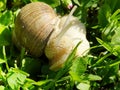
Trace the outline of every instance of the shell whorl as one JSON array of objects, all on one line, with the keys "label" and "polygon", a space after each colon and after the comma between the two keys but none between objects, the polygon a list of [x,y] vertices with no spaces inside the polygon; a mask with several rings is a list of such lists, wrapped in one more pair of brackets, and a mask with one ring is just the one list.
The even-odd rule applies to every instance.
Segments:
[{"label": "shell whorl", "polygon": [[16,16],[15,26],[15,30],[13,32],[13,40],[16,45],[17,43],[17,47],[22,48],[20,47],[24,47],[28,52],[29,53],[33,55],[38,57],[43,53],[43,49],[44,49],[47,42],[54,28],[54,27],[56,20],[57,15],[56,14],[52,8],[48,5],[44,3],[40,2],[34,2],[36,3],[32,3],[28,4],[22,8],[17,17]]}]

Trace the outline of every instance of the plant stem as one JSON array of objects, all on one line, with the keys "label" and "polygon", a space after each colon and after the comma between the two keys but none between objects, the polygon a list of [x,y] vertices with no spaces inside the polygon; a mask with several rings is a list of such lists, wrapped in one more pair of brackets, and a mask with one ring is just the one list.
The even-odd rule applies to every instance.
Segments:
[{"label": "plant stem", "polygon": [[103,57],[99,59],[96,63],[91,66],[94,67],[98,65],[104,60],[106,60],[104,59],[111,55],[113,54],[111,53],[109,53],[107,54]]},{"label": "plant stem", "polygon": [[9,67],[7,61],[6,53],[5,50],[5,46],[3,46],[3,55],[5,62],[5,66],[6,64],[7,71],[9,71]]}]

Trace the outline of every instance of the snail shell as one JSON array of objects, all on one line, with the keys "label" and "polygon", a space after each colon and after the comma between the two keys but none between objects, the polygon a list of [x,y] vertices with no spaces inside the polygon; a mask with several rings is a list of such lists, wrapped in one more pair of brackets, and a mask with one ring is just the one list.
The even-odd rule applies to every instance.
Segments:
[{"label": "snail shell", "polygon": [[[76,55],[78,56],[82,56],[86,55],[87,51],[86,53],[85,51],[90,48],[89,43],[86,38],[86,31],[85,27],[78,19],[73,16],[70,17],[69,23],[65,23],[69,16],[67,15],[62,17],[58,17],[52,8],[48,5],[44,3],[40,2],[34,2],[36,3],[31,3],[23,7],[17,17],[15,23],[15,29],[13,32],[13,41],[16,45],[19,48],[24,47],[27,51],[27,52],[36,57],[38,57],[44,52],[47,58],[49,59],[50,63],[50,69],[55,71],[62,67],[62,66],[66,60],[69,55],[78,43],[78,42],[82,41],[82,42],[78,47]],[[66,32],[61,34],[65,29],[66,31]],[[65,28],[62,27],[65,25]]]},{"label": "snail shell", "polygon": [[17,17],[15,23],[15,30],[13,32],[13,41],[16,45],[19,48],[23,47],[25,48],[27,52],[36,57],[42,56],[41,55],[43,52],[47,42],[49,39],[49,38],[53,31],[54,25],[56,22],[57,15],[56,14],[52,8],[48,5],[44,3],[40,2],[34,2],[36,3],[32,3],[28,4],[22,8]]}]

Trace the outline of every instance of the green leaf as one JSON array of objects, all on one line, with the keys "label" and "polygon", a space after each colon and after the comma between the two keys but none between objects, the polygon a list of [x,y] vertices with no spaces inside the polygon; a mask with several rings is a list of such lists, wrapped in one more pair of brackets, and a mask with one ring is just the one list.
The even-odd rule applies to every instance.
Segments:
[{"label": "green leaf", "polygon": [[7,10],[3,12],[1,17],[0,18],[0,24],[7,26],[8,25],[12,23],[13,23],[13,18],[12,11],[9,11]]},{"label": "green leaf", "polygon": [[31,0],[31,2],[38,2],[36,1],[44,2],[48,4],[53,7],[56,7],[60,5],[60,0]]},{"label": "green leaf", "polygon": [[[34,84],[35,83],[37,82],[35,81],[31,78],[30,80],[30,78],[26,78],[24,85],[22,87],[23,90],[26,90],[27,87],[27,90],[34,90],[33,88],[35,87]],[[31,89],[31,88],[32,88],[33,89]]]},{"label": "green leaf", "polygon": [[[109,18],[114,21],[116,20],[116,21],[120,19],[120,17],[119,19],[120,9],[118,9],[112,14],[113,15]],[[118,22],[118,24],[119,24],[119,23]]]},{"label": "green leaf", "polygon": [[11,31],[6,28],[6,26],[0,24],[0,46],[6,46],[10,45],[11,41]]},{"label": "green leaf", "polygon": [[115,87],[117,89],[115,90],[119,90],[120,88],[120,82],[119,81]]},{"label": "green leaf", "polygon": [[7,62],[6,61],[0,58],[0,64]]},{"label": "green leaf", "polygon": [[80,6],[80,4],[79,0],[73,0],[74,3]]},{"label": "green leaf", "polygon": [[83,90],[90,90],[90,81],[93,81],[102,80],[102,78],[100,76],[91,74],[85,74],[80,76],[81,80],[81,81],[77,86],[78,89]]},{"label": "green leaf", "polygon": [[42,80],[44,81],[39,81],[34,83],[35,85],[40,86],[45,84],[51,81],[52,80]]},{"label": "green leaf", "polygon": [[95,4],[97,4],[99,0],[73,0],[73,1],[78,3],[79,1],[79,5],[83,8],[85,7],[86,8],[91,7]]},{"label": "green leaf", "polygon": [[[111,43],[109,43],[105,42],[98,38],[96,38],[99,43],[110,52],[112,53],[110,54],[114,54],[114,55],[119,57],[120,51],[120,47],[119,43],[118,39],[119,41],[119,36],[117,37],[118,36],[114,36],[112,39]],[[114,41],[113,42],[113,40],[114,40]],[[115,45],[115,43],[116,43],[116,44]]]},{"label": "green leaf", "polygon": [[0,25],[0,34],[5,30],[6,26],[1,24]]},{"label": "green leaf", "polygon": [[0,90],[5,90],[5,87],[1,85],[0,86]]},{"label": "green leaf", "polygon": [[102,39],[105,41],[110,42],[116,31],[118,31],[120,28],[119,29],[120,25],[119,23],[120,17],[119,12],[120,14],[120,9],[119,9],[117,10],[113,13],[113,14],[108,17],[108,22],[105,26],[107,27],[103,27],[105,28],[101,29],[102,33]]},{"label": "green leaf", "polygon": [[1,0],[0,3],[0,11],[4,10],[6,7],[6,1],[8,0]]},{"label": "green leaf", "polygon": [[116,29],[117,29],[117,25],[116,24],[117,22],[113,20],[114,21],[110,21],[109,25],[108,23],[107,26],[103,29],[102,30],[102,39],[107,42],[110,42],[114,34]]},{"label": "green leaf", "polygon": [[102,39],[96,38],[99,43],[105,48],[109,51],[112,52],[112,48],[110,44],[101,40]]},{"label": "green leaf", "polygon": [[8,72],[7,77],[7,82],[9,86],[12,90],[19,90],[22,85],[24,85],[24,83],[28,74],[27,74],[22,71],[16,69],[12,69]]},{"label": "green leaf", "polygon": [[111,40],[111,43],[115,51],[118,52],[118,56],[120,53],[120,26],[118,26],[116,30],[114,35]]},{"label": "green leaf", "polygon": [[84,6],[88,8],[88,7],[92,8],[90,7],[96,7],[99,1],[100,0],[85,0],[87,1],[83,0],[84,3],[85,1]]},{"label": "green leaf", "polygon": [[111,66],[106,65],[105,67],[98,70],[98,74],[102,76],[102,80],[101,85],[105,85],[116,82],[117,76],[116,75],[118,72],[119,68],[119,64],[115,64],[117,65]]},{"label": "green leaf", "polygon": [[94,67],[95,67],[99,65],[101,66],[101,64],[105,59],[111,55],[113,54],[111,53],[109,53],[105,55],[99,59],[96,63],[91,66]]},{"label": "green leaf", "polygon": [[73,79],[73,80],[78,81],[82,80],[80,79],[80,75],[82,75],[86,70],[87,66],[86,61],[82,58],[80,57],[78,58],[74,61],[72,66],[70,72],[69,72]]},{"label": "green leaf", "polygon": [[120,8],[120,4],[119,6],[120,0],[105,0],[105,4],[108,4],[110,7],[112,11],[113,12]]},{"label": "green leaf", "polygon": [[108,24],[108,20],[111,14],[111,9],[109,5],[108,4],[104,4],[100,9],[98,13],[98,22],[100,25],[100,26],[104,27]]},{"label": "green leaf", "polygon": [[77,85],[77,89],[82,90],[90,90],[90,84],[84,83],[80,83]]},{"label": "green leaf", "polygon": [[85,77],[89,78],[87,79],[91,81],[102,80],[102,78],[101,77],[97,75],[90,74],[85,76]]}]

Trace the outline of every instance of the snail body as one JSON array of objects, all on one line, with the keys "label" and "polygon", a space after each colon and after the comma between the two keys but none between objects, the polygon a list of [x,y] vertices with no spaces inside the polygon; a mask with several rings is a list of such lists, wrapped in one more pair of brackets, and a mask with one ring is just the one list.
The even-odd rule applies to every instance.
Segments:
[{"label": "snail body", "polygon": [[[54,33],[52,34],[47,44],[45,49],[45,53],[48,58],[50,61],[51,66],[50,68],[51,70],[55,70],[59,69],[63,65],[67,58],[78,43],[81,41],[81,44],[78,46],[76,54],[77,56],[81,56],[81,57],[87,54],[87,52],[84,52],[90,48],[89,43],[86,38],[86,30],[84,25],[76,18],[72,16],[69,21],[69,23],[70,24],[66,25],[67,32],[59,39],[57,38],[60,33],[59,31],[58,34]],[[58,29],[62,29],[59,27],[62,27],[65,22],[65,20],[66,20],[68,16],[63,16],[60,20],[59,24],[56,26],[56,30],[61,31]],[[52,37],[53,34],[54,37]],[[56,34],[56,38],[55,36]]]},{"label": "snail body", "polygon": [[[16,45],[19,48],[23,47],[25,48],[27,52],[36,57],[40,57],[44,52],[46,56],[49,59],[51,67],[50,65],[50,69],[52,70],[56,70],[60,68],[62,66],[69,55],[78,43],[78,42],[82,41],[82,43],[78,46],[77,50],[76,55],[81,56],[82,56],[86,55],[87,51],[86,53],[85,51],[90,48],[88,40],[86,38],[86,32],[85,27],[76,17],[72,16],[69,19],[69,21],[66,25],[65,23],[69,16],[67,15],[59,18],[52,8],[48,5],[44,3],[40,2],[34,2],[36,3],[31,3],[22,8],[16,19],[15,25],[15,29],[13,32],[13,41]],[[63,31],[66,30],[66,32]],[[63,32],[65,33],[62,33]]]}]

